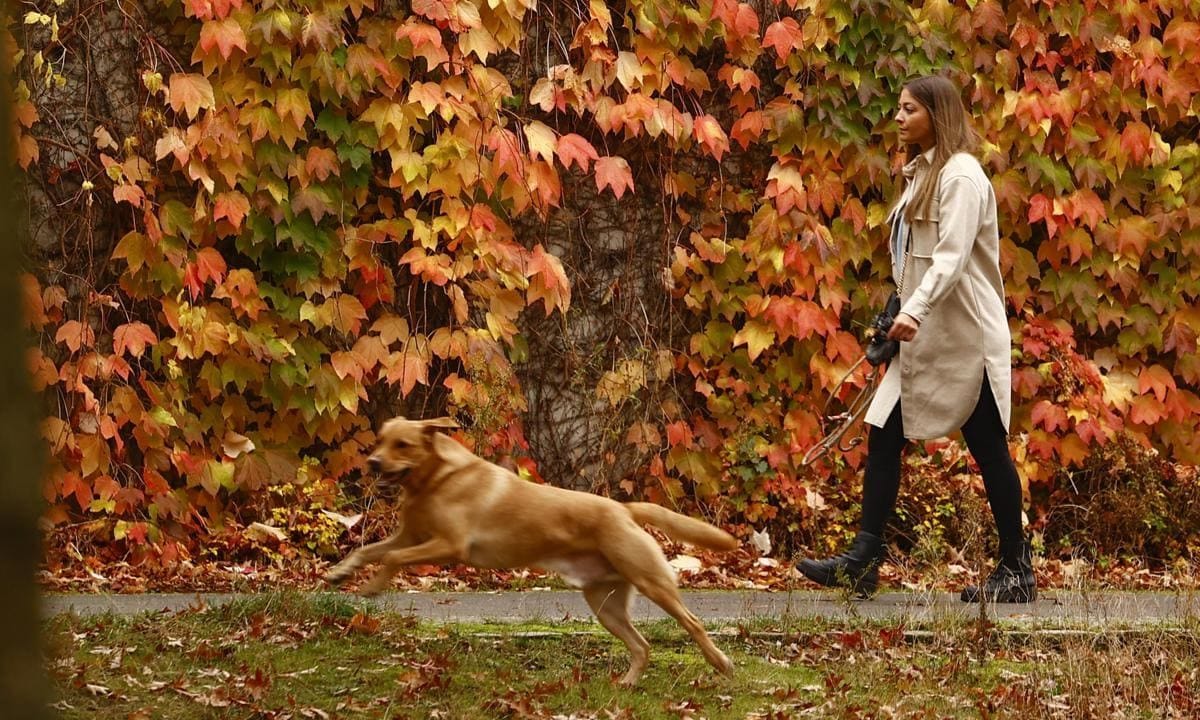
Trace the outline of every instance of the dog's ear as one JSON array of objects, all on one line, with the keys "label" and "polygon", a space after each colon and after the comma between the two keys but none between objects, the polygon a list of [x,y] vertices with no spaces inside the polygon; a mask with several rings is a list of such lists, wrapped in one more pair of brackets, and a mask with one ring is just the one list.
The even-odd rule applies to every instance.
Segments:
[{"label": "dog's ear", "polygon": [[460,426],[453,418],[447,417],[442,417],[419,421],[425,428],[426,432],[430,432],[437,429],[448,429],[459,428]]}]

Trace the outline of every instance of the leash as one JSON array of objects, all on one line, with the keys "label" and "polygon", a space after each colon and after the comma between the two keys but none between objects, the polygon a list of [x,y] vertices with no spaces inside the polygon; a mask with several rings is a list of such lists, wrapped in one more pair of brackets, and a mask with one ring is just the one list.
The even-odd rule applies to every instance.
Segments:
[{"label": "leash", "polygon": [[801,466],[806,466],[828,453],[834,446],[842,453],[848,452],[862,443],[864,439],[861,431],[844,445],[840,444],[842,437],[861,419],[874,396],[879,384],[875,382],[878,375],[878,367],[873,367],[866,379],[866,383],[853,398],[844,412],[834,414],[830,414],[830,406],[847,380],[866,359],[865,354],[856,362],[837,384],[827,400],[822,411],[822,431],[826,423],[839,423],[832,431],[827,432],[819,442],[807,451],[801,462]]}]

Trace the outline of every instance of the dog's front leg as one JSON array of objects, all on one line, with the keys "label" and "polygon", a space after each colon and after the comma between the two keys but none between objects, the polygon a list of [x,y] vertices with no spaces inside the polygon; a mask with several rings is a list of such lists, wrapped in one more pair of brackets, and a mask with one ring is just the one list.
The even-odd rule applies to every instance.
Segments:
[{"label": "dog's front leg", "polygon": [[433,538],[421,544],[388,551],[383,554],[381,566],[374,576],[359,592],[365,596],[371,596],[379,593],[388,587],[393,576],[405,565],[418,564],[441,564],[466,561],[466,555],[460,544],[452,542],[444,538]]},{"label": "dog's front leg", "polygon": [[366,565],[377,563],[389,552],[409,546],[412,542],[408,534],[402,530],[384,540],[364,546],[353,551],[341,562],[327,573],[324,579],[332,585],[339,586],[352,576],[359,569]]}]

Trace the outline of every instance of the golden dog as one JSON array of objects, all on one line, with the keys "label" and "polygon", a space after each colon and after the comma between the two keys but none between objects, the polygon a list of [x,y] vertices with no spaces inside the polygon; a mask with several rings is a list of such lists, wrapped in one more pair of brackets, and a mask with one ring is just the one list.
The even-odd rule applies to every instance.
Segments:
[{"label": "golden dog", "polygon": [[580,588],[600,623],[628,647],[632,664],[619,683],[633,686],[647,666],[650,645],[631,623],[628,612],[634,588],[675,618],[698,644],[706,660],[721,673],[732,674],[732,662],[711,641],[700,621],[681,603],[674,572],[656,541],[641,526],[648,523],[675,540],[714,550],[733,550],[738,543],[731,535],[715,527],[649,503],[620,503],[600,496],[533,483],[480,458],[438,430],[458,426],[449,418],[420,421],[394,418],[383,425],[378,446],[367,461],[384,486],[401,484],[405,492],[402,528],[388,539],[357,549],[327,574],[325,580],[337,586],[366,564],[383,563],[361,592],[368,596],[387,588],[393,575],[404,565],[461,563],[483,568],[535,567],[559,573],[570,586]]}]

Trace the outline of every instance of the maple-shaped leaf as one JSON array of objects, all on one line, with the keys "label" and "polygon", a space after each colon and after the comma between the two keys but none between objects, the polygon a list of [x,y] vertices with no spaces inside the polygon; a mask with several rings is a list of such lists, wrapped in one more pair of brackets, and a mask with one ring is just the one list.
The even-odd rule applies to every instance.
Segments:
[{"label": "maple-shaped leaf", "polygon": [[311,103],[308,93],[302,88],[279,89],[276,93],[274,107],[280,118],[290,117],[297,130],[303,130],[306,121],[314,119]]},{"label": "maple-shaped leaf", "polygon": [[734,123],[731,129],[731,137],[739,143],[743,149],[747,148],[761,136],[766,126],[766,118],[763,112],[754,110],[740,116]]},{"label": "maple-shaped leaf", "polygon": [[26,128],[30,128],[39,120],[40,116],[35,105],[30,100],[21,100],[16,102],[13,108],[14,115],[20,125]]},{"label": "maple-shaped leaf", "polygon": [[719,162],[725,152],[729,151],[729,140],[719,123],[713,116],[705,114],[697,118],[694,123],[694,133],[697,140],[708,149],[709,153]]},{"label": "maple-shaped leaf", "polygon": [[1168,391],[1175,391],[1177,387],[1175,379],[1167,369],[1160,365],[1155,364],[1143,369],[1139,376],[1139,393],[1145,394],[1149,391],[1153,393],[1160,403],[1165,401]]},{"label": "maple-shaped leaf", "polygon": [[595,175],[597,190],[602,192],[605,187],[610,187],[617,199],[621,199],[627,188],[630,192],[634,191],[632,172],[626,160],[618,156],[604,156],[596,159]]},{"label": "maple-shaped leaf", "polygon": [[136,207],[140,208],[145,198],[144,192],[140,186],[130,183],[123,183],[114,187],[113,192],[113,197],[116,202],[126,202]]},{"label": "maple-shaped leaf", "polygon": [[245,52],[247,48],[246,44],[247,40],[244,32],[237,20],[231,16],[221,20],[211,20],[204,23],[201,28],[199,40],[199,47],[203,52],[208,53],[216,46],[219,50],[222,58],[227,60],[232,53],[233,49],[237,48]]},{"label": "maple-shaped leaf", "polygon": [[560,160],[564,166],[569,169],[572,163],[577,163],[583,172],[588,172],[592,161],[598,160],[599,156],[593,145],[579,134],[569,133],[558,138],[557,152]]},{"label": "maple-shaped leaf", "polygon": [[750,320],[734,335],[733,346],[747,345],[750,361],[756,360],[760,354],[775,342],[775,330],[755,320]]},{"label": "maple-shaped leaf", "polygon": [[331,354],[330,363],[339,379],[351,378],[362,383],[367,367],[365,360],[353,350],[350,351],[338,351]]},{"label": "maple-shaped leaf", "polygon": [[554,131],[543,123],[535,120],[524,125],[524,133],[528,142],[529,152],[532,157],[540,157],[547,162],[553,162],[557,142]]},{"label": "maple-shaped leaf", "polygon": [[1182,16],[1175,16],[1168,24],[1162,35],[1164,45],[1174,49],[1184,56],[1193,55],[1200,49],[1200,24]]},{"label": "maple-shaped leaf", "polygon": [[1069,429],[1069,422],[1066,410],[1060,405],[1044,399],[1035,404],[1031,411],[1031,419],[1034,425],[1040,425],[1050,432]]},{"label": "maple-shaped leaf", "polygon": [[407,319],[394,315],[389,314],[381,317],[374,322],[370,328],[371,332],[378,334],[385,345],[390,345],[397,342],[407,342],[410,336],[410,327]]},{"label": "maple-shaped leaf", "polygon": [[391,353],[387,361],[387,382],[392,385],[399,383],[402,397],[406,397],[410,394],[417,384],[428,385],[428,377],[429,363],[421,356],[416,343],[409,343],[403,351]]},{"label": "maple-shaped leaf", "polygon": [[118,355],[126,353],[135,358],[140,357],[145,351],[147,345],[152,345],[158,342],[157,336],[149,326],[141,322],[133,322],[118,326],[114,331],[113,340],[113,351]]},{"label": "maple-shaped leaf", "polygon": [[26,134],[21,134],[17,146],[17,155],[18,165],[24,170],[28,170],[29,166],[39,160],[40,156],[40,151],[36,140],[32,135]]},{"label": "maple-shaped leaf", "polygon": [[309,148],[305,161],[305,169],[308,174],[322,182],[332,175],[336,176],[341,174],[341,164],[337,154],[332,148],[314,147]]},{"label": "maple-shaped leaf", "polygon": [[758,14],[751,5],[744,3],[738,3],[735,13],[733,24],[730,28],[733,37],[738,40],[757,38],[760,25]]},{"label": "maple-shaped leaf", "polygon": [[618,54],[616,65],[616,78],[627,91],[632,91],[641,85],[645,72],[642,66],[642,62],[634,52],[622,51]]},{"label": "maple-shaped leaf", "polygon": [[1152,147],[1152,129],[1143,122],[1137,121],[1126,125],[1120,134],[1120,147],[1129,158],[1139,165],[1142,165],[1146,157],[1150,154]]},{"label": "maple-shaped leaf", "polygon": [[774,48],[781,61],[790,55],[792,51],[803,46],[803,30],[796,20],[790,17],[786,17],[773,23],[766,28],[762,44],[764,48]]},{"label": "maple-shaped leaf", "polygon": [[768,179],[765,196],[774,199],[777,211],[781,216],[786,214],[794,208],[802,208],[807,206],[807,195],[805,191],[802,175],[792,163],[786,163],[776,162],[768,172]]},{"label": "maple-shaped leaf", "polygon": [[342,333],[350,335],[357,335],[362,324],[367,318],[367,314],[361,302],[353,294],[343,293],[334,300],[330,301],[332,305],[331,325]]},{"label": "maple-shaped leaf", "polygon": [[219,193],[215,198],[212,218],[214,222],[225,218],[235,230],[240,229],[243,221],[250,209],[249,200],[241,192],[235,191]]},{"label": "maple-shaped leaf", "polygon": [[560,260],[552,254],[546,252],[540,243],[534,247],[531,254],[526,275],[530,280],[527,295],[530,303],[540,299],[543,302],[547,317],[555,307],[565,313],[570,306],[570,285]]},{"label": "maple-shaped leaf", "polygon": [[209,80],[200,74],[175,73],[171,76],[169,84],[170,103],[172,108],[177,112],[184,109],[189,119],[195,119],[201,109],[212,109],[215,105],[213,88]]},{"label": "maple-shaped leaf", "polygon": [[55,335],[55,342],[65,343],[70,350],[74,352],[85,346],[89,347],[93,345],[95,340],[94,332],[91,327],[76,320],[69,320],[61,325]]},{"label": "maple-shaped leaf", "polygon": [[557,172],[549,162],[535,160],[530,163],[526,176],[529,187],[534,194],[539,211],[544,211],[551,207],[559,207],[561,195],[561,182]]},{"label": "maple-shaped leaf", "polygon": [[451,15],[451,6],[453,3],[447,0],[414,0],[411,4],[412,11],[419,15],[423,16],[440,24],[449,22]]},{"label": "maple-shaped leaf", "polygon": [[1154,225],[1148,218],[1140,216],[1132,216],[1121,219],[1116,228],[1116,246],[1115,250],[1132,258],[1139,258],[1143,256],[1149,243],[1157,234]]},{"label": "maple-shaped leaf", "polygon": [[195,263],[198,279],[202,282],[210,280],[218,284],[223,281],[226,270],[226,263],[219,251],[211,247],[204,247],[197,252]]},{"label": "maple-shaped leaf", "polygon": [[464,57],[472,54],[476,55],[481,62],[486,63],[490,55],[498,53],[503,49],[489,30],[483,27],[474,27],[459,36],[459,47]]}]

